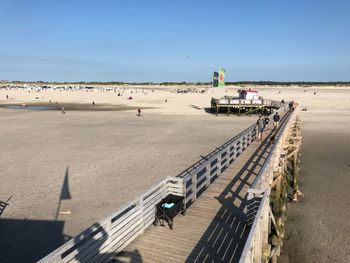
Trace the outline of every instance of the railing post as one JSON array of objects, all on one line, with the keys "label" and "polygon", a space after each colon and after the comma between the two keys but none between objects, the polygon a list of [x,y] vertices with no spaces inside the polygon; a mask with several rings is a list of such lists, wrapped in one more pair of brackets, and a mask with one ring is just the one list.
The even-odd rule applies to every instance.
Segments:
[{"label": "railing post", "polygon": [[257,128],[253,127],[250,132],[249,135],[250,133],[250,143],[254,141],[256,137],[256,129]]},{"label": "railing post", "polygon": [[205,174],[206,178],[206,187],[209,187],[210,185],[210,163],[209,161],[206,167],[206,176]]},{"label": "railing post", "polygon": [[222,153],[219,152],[217,159],[217,169],[218,173],[217,176],[219,177],[221,174],[221,168],[222,170],[221,161],[221,157]]},{"label": "railing post", "polygon": [[192,185],[192,201],[193,203],[196,199],[197,193],[196,194],[197,188],[197,174],[194,172],[191,177]]},{"label": "railing post", "polygon": [[240,144],[239,151],[238,149],[239,156],[243,151],[242,138],[239,139]]},{"label": "railing post", "polygon": [[[232,158],[234,162],[235,157],[234,154],[235,149],[234,144],[230,144],[228,148],[228,162],[229,166]],[[233,156],[232,154],[233,152]],[[234,149],[231,149],[232,148]]]},{"label": "railing post", "polygon": [[184,203],[186,209],[188,207],[186,207],[187,205],[187,191],[186,182],[185,178],[182,178],[183,189]]}]

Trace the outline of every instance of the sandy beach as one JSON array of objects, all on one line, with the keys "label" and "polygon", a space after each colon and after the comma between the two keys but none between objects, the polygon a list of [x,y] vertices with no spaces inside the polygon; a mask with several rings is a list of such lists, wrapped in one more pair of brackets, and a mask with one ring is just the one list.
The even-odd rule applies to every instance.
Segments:
[{"label": "sandy beach", "polygon": [[[0,222],[0,229],[6,229],[7,240],[0,239],[0,254],[11,256],[19,248],[33,260],[39,258],[70,237],[116,210],[123,204],[167,176],[175,176],[192,164],[256,121],[257,116],[218,116],[208,113],[211,97],[235,95],[240,86],[217,89],[205,89],[206,92],[180,94],[172,92],[176,87],[133,87],[133,94],[129,91],[120,96],[110,92],[74,92],[44,91],[35,93],[18,90],[0,90],[1,146],[1,168],[0,200],[13,196],[2,217],[6,220]],[[303,141],[300,180],[301,189],[305,195],[299,204],[290,204],[286,238],[283,249],[283,259],[292,262],[350,262],[349,216],[350,206],[347,202],[347,192],[350,186],[348,151],[350,147],[350,92],[348,87],[250,87],[259,91],[264,98],[279,100],[294,100],[308,111],[301,112]],[[19,223],[35,221],[43,240],[55,239],[45,249],[34,252],[26,242],[35,242],[28,239],[17,245],[13,233],[19,229]],[[39,110],[21,109],[20,105],[56,105],[65,106],[66,113],[62,114],[60,110]],[[68,180],[70,198],[63,198],[60,210],[67,213],[56,216],[62,187],[66,176]],[[142,117],[135,116],[138,108],[142,109]],[[22,223],[23,231],[31,232]],[[7,107],[15,104],[19,109]]]}]

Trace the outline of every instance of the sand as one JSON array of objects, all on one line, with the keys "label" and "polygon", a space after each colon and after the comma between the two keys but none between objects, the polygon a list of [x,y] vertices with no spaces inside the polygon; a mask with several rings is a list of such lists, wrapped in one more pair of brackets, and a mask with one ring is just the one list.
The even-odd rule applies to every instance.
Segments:
[{"label": "sand", "polygon": [[[48,91],[37,93],[0,90],[0,104],[48,104],[50,100],[66,107],[66,115],[54,110],[48,111],[19,110],[0,107],[0,117],[2,121],[0,144],[1,171],[0,200],[5,200],[14,194],[0,221],[0,228],[7,238],[0,238],[0,254],[9,256],[20,249],[29,261],[37,259],[80,231],[114,211],[121,205],[167,176],[175,176],[199,159],[254,122],[257,117],[217,116],[207,113],[211,96],[218,97],[228,94],[233,95],[239,87],[230,87],[202,93],[177,94],[170,91],[177,87],[169,87],[161,90],[157,87],[148,87],[147,94],[134,92],[120,97],[113,93],[93,92],[68,92]],[[301,189],[305,195],[301,202],[290,206],[285,245],[283,249],[284,259],[289,258],[289,262],[349,262],[350,239],[346,233],[350,232],[349,215],[350,207],[346,201],[350,182],[349,176],[350,113],[348,104],[350,93],[348,88],[316,87],[251,87],[258,89],[264,98],[282,100],[295,100],[309,110],[301,113],[303,134],[303,154],[300,175]],[[60,211],[72,213],[55,218],[64,178],[67,173],[71,198],[62,202]],[[29,228],[38,233],[43,242],[34,241]],[[20,243],[13,233],[29,231],[29,235],[20,236]],[[142,117],[135,116],[137,107],[142,107]],[[128,100],[127,96],[132,96],[134,100]],[[12,99],[6,100],[6,94]]]}]

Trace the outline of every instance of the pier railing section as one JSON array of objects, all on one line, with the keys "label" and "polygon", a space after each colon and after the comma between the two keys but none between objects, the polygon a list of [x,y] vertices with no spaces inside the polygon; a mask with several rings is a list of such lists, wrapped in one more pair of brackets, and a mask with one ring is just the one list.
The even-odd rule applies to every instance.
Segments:
[{"label": "pier railing section", "polygon": [[234,138],[228,142],[208,156],[204,157],[201,163],[200,163],[194,167],[189,171],[178,176],[183,179],[185,203],[187,207],[192,203],[214,182],[216,178],[220,176],[225,170],[251,143],[255,139],[256,135],[256,129],[254,124],[238,136]]},{"label": "pier railing section", "polygon": [[[270,207],[270,195],[274,177],[275,174],[281,172],[283,162],[285,158],[284,145],[285,138],[290,132],[291,127],[297,120],[297,111],[293,111],[286,114],[286,121],[282,124],[277,133],[274,144],[265,162],[258,175],[251,186],[248,190],[248,212],[247,210],[248,224],[252,225],[240,259],[239,263],[247,263],[254,262],[258,263],[267,261],[272,253],[268,250],[272,248],[268,244],[269,231],[271,223],[276,225],[276,223]],[[280,253],[276,250],[276,254]]]},{"label": "pier railing section", "polygon": [[142,234],[144,230],[154,222],[155,216],[155,207],[163,198],[169,194],[179,195],[183,195],[183,179],[174,177],[168,177],[130,202],[124,205],[115,212],[103,220],[94,224],[72,239],[39,261],[40,263],[47,262],[102,262],[115,253],[117,253],[127,246],[132,241],[137,237]]},{"label": "pier railing section", "polygon": [[127,245],[144,232],[155,220],[155,207],[163,198],[169,194],[184,196],[186,207],[193,203],[200,194],[213,183],[216,178],[222,174],[225,170],[251,143],[256,137],[256,125],[254,124],[225,143],[184,171],[176,177],[168,177],[150,189],[122,207],[103,220],[94,224],[72,239],[39,261],[40,263],[57,262],[102,262],[112,255],[122,251]]}]

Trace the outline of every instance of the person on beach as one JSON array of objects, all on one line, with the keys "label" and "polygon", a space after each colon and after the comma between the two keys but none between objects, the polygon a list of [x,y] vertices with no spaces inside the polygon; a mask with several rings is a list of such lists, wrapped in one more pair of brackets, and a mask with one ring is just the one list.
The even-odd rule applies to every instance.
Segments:
[{"label": "person on beach", "polygon": [[62,114],[65,114],[65,108],[63,107],[61,108]]},{"label": "person on beach", "polygon": [[280,116],[277,111],[273,117],[274,125],[275,130],[276,129],[278,129],[280,120]]},{"label": "person on beach", "polygon": [[141,109],[139,107],[137,110],[137,116],[140,117],[141,117]]},{"label": "person on beach", "polygon": [[263,120],[261,115],[259,115],[259,118],[256,123],[258,136],[257,137],[257,141],[262,141],[262,134],[264,130],[265,126],[264,120]]}]

